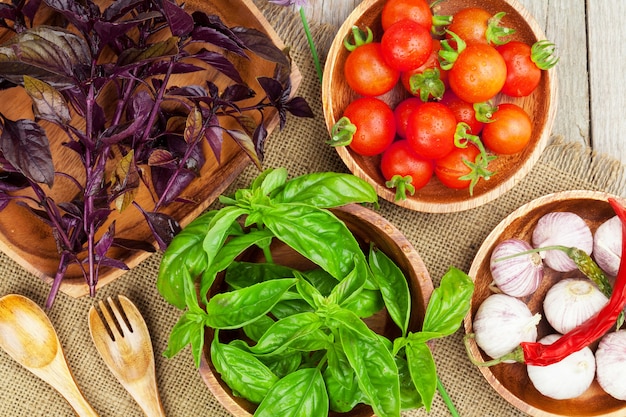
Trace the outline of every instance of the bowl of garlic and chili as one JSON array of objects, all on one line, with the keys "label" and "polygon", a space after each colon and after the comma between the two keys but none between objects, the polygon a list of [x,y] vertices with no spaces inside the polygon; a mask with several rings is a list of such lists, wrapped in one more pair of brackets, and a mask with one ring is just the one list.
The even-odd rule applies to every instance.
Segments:
[{"label": "bowl of garlic and chili", "polygon": [[[533,384],[527,372],[527,365],[546,366],[588,346],[594,353],[604,333],[610,334],[615,329],[614,320],[618,315],[625,300],[622,293],[611,297],[598,314],[562,337],[560,342],[554,342],[554,346],[536,342],[549,335],[557,333],[545,318],[544,301],[547,293],[556,283],[568,278],[584,279],[585,275],[578,269],[567,272],[559,272],[544,264],[542,281],[532,294],[514,298],[525,303],[531,313],[542,315],[538,323],[536,341],[524,342],[517,348],[518,361],[490,366],[477,366],[485,379],[504,399],[517,408],[533,417],[580,416],[620,417],[626,414],[626,402],[616,399],[604,391],[596,378],[582,394],[570,399],[558,399],[542,394]],[[614,201],[624,204],[618,197],[608,193],[583,190],[572,190],[547,195],[534,200],[517,209],[499,223],[483,242],[469,270],[469,275],[475,280],[475,289],[470,310],[464,321],[468,353],[471,360],[478,363],[493,360],[468,336],[474,334],[473,322],[482,303],[495,292],[500,292],[494,285],[490,268],[492,253],[499,244],[509,239],[518,239],[532,243],[532,235],[540,219],[550,213],[564,212],[578,214],[589,228],[594,237],[600,226],[616,216],[616,212],[609,201]],[[621,282],[614,277],[607,275],[612,285],[617,286]],[[595,257],[592,251],[589,257]],[[616,233],[621,234],[621,228]]]}]

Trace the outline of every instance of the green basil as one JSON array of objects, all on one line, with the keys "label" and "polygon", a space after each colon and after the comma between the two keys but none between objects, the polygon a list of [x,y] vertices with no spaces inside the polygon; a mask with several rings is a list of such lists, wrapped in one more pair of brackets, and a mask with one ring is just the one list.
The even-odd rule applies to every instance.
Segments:
[{"label": "green basil", "polygon": [[370,248],[369,261],[374,277],[377,283],[390,316],[401,330],[403,335],[407,334],[411,309],[411,297],[407,280],[402,271],[390,258],[381,251],[374,248]]},{"label": "green basil", "polygon": [[343,413],[348,412],[359,403],[366,401],[358,385],[356,375],[340,345],[338,344],[331,344],[327,350],[327,355],[328,365],[323,374],[329,397],[330,409],[334,411]]},{"label": "green basil", "polygon": [[358,298],[361,291],[364,287],[369,270],[364,262],[362,262],[360,258],[355,258],[355,268],[342,280],[333,288],[328,298],[329,303],[340,305],[351,302],[350,300]]},{"label": "green basil", "polygon": [[275,356],[264,356],[258,357],[277,377],[282,378],[289,374],[298,370],[302,364],[303,354],[302,352],[295,351],[291,351],[288,353]]},{"label": "green basil", "polygon": [[164,356],[170,358],[174,356],[183,349],[186,345],[191,344],[195,364],[197,368],[200,363],[200,359],[204,342],[204,331],[205,329],[204,316],[194,312],[186,311],[179,319],[170,332],[167,348],[163,353]]},{"label": "green basil", "polygon": [[420,395],[426,411],[430,411],[437,387],[437,381],[436,366],[429,347],[426,343],[408,343],[405,347],[405,351],[409,370],[412,381]]},{"label": "green basil", "polygon": [[232,329],[241,327],[256,320],[260,317],[268,313],[278,302],[284,293],[296,284],[297,279],[280,279],[272,281],[259,283],[252,286],[224,293],[220,293],[212,297],[207,305],[206,309],[207,315],[206,320],[206,324],[215,329]]},{"label": "green basil", "polygon": [[323,297],[327,297],[335,286],[338,284],[338,280],[331,275],[326,271],[320,268],[309,271],[303,271],[302,274],[306,279],[309,282],[316,288]]},{"label": "green basil", "polygon": [[318,265],[337,279],[341,280],[351,272],[354,267],[354,258],[359,257],[365,257],[355,237],[343,222],[338,222],[336,217],[329,211],[306,206],[291,204],[284,204],[264,211],[263,219],[265,226],[273,232],[276,237],[305,257]]},{"label": "green basil", "polygon": [[306,312],[287,317],[277,321],[270,327],[267,330],[259,340],[257,344],[250,349],[255,354],[277,353],[290,346],[293,341],[307,336],[320,328],[323,323],[321,319],[317,314],[310,312]]},{"label": "green basil", "polygon": [[303,368],[284,377],[274,384],[255,412],[253,417],[317,417],[328,415],[329,405],[328,396],[322,375],[317,368]]},{"label": "green basil", "polygon": [[395,361],[398,368],[400,384],[401,404],[401,409],[404,410],[417,409],[424,406],[421,396],[417,390],[411,376],[408,364],[405,358],[394,356]]},{"label": "green basil", "polygon": [[362,318],[367,318],[382,310],[385,306],[380,290],[376,290],[362,289],[360,292],[358,297],[351,298],[342,304],[343,307],[352,311],[358,316]]},{"label": "green basil", "polygon": [[291,268],[276,264],[249,262],[241,262],[235,261],[230,264],[226,270],[224,280],[231,288],[236,289],[247,287],[260,282],[283,278],[293,278],[295,275]]},{"label": "green basil", "polygon": [[188,274],[194,277],[200,276],[207,266],[207,259],[202,244],[210,223],[217,212],[212,211],[203,214],[194,220],[177,235],[173,239],[162,257],[156,284],[159,292],[167,302],[181,309],[185,308],[183,285],[184,278],[182,274]]},{"label": "green basil", "polygon": [[363,180],[355,176],[349,174],[335,173],[313,173],[300,176],[289,181],[272,196],[273,200],[278,203],[298,203],[323,208],[330,208],[337,207],[351,203],[364,203],[368,202],[373,203],[377,201],[377,194],[370,184]]},{"label": "green basil", "polygon": [[434,290],[429,301],[425,315],[423,326],[423,331],[428,332],[438,332],[443,336],[447,336],[452,334],[458,330],[462,321],[469,309],[474,288],[474,284],[471,278],[462,271],[456,268],[451,267],[442,278],[439,287]]},{"label": "green basil", "polygon": [[228,237],[231,233],[232,235],[233,227],[237,226],[236,220],[241,216],[246,214],[246,210],[238,207],[224,207],[216,213],[209,225],[209,227],[205,234],[203,242],[203,246],[207,259],[207,266],[210,266],[214,261],[218,252]]},{"label": "green basil", "polygon": [[227,345],[223,344],[218,341],[218,332],[215,333],[211,346],[211,360],[217,371],[232,390],[233,394],[245,398],[254,403],[260,403],[267,395],[270,390],[279,380],[277,376],[265,365],[253,355],[232,345]]},{"label": "green basil", "polygon": [[271,317],[267,315],[263,315],[256,320],[243,326],[243,330],[246,336],[253,341],[257,342],[262,336],[275,322]]}]

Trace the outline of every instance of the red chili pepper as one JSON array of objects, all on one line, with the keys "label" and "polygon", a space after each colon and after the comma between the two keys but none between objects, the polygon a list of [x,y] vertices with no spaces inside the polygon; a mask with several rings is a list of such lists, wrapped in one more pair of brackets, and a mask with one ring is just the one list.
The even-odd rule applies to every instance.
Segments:
[{"label": "red chili pepper", "polygon": [[[544,366],[556,363],[573,353],[589,345],[600,338],[609,331],[626,305],[626,248],[626,244],[622,245],[621,261],[612,294],[607,304],[594,316],[576,328],[567,333],[550,345],[545,345],[538,342],[522,342],[520,346],[523,353],[523,362],[529,365]],[[621,221],[623,242],[626,242],[626,208],[611,197],[608,201]]]}]

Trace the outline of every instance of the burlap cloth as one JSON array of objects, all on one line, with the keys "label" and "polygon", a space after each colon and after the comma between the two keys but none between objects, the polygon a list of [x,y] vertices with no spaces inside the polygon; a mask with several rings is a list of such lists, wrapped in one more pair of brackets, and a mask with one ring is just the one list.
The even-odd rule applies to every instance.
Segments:
[{"label": "burlap cloth", "polygon": [[[421,255],[436,285],[451,264],[467,271],[477,250],[491,229],[513,210],[537,197],[560,190],[577,189],[603,190],[617,194],[625,194],[623,165],[607,157],[595,155],[590,149],[554,137],[539,162],[530,173],[511,190],[493,202],[472,210],[453,214],[429,214],[409,211],[382,200],[380,212],[407,236]],[[157,292],[155,284],[161,255],[156,254],[97,293],[97,299],[122,293],[135,302],[147,321],[156,355],[156,365],[159,388],[167,415],[172,417],[229,416],[212,395],[194,367],[190,351],[186,349],[172,360],[162,357],[170,330],[181,313],[166,303]],[[315,111],[315,119],[290,119],[285,131],[272,133],[266,149],[265,167],[286,167],[291,175],[320,171],[346,172],[346,168],[334,150],[324,144],[327,134],[321,108],[320,87],[299,20],[289,9],[269,5],[263,0],[255,0],[291,50],[305,80],[297,93],[306,98]],[[64,347],[69,364],[86,397],[101,416],[143,416],[141,410],[106,368],[93,345],[88,330],[87,313],[94,300],[89,298],[75,299],[61,294],[49,314]],[[477,369],[469,363],[462,345],[462,331],[436,344],[435,355],[439,374],[462,417],[496,417],[525,415],[511,406],[494,392]],[[73,411],[57,392],[20,366],[2,350],[0,359],[0,417],[73,416]],[[28,296],[40,305],[44,304],[49,288],[2,253],[0,257],[0,294],[16,293]],[[312,29],[321,57],[325,56],[336,30],[332,27],[316,25],[312,21]],[[406,416],[449,416],[449,411],[438,396],[430,413],[423,410],[409,412]],[[248,185],[250,179],[258,173],[255,168],[244,171],[231,188]]]}]

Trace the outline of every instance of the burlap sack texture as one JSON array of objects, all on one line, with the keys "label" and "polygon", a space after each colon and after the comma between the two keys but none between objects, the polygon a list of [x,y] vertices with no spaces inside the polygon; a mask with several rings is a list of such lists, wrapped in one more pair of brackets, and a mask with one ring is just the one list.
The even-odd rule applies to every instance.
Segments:
[{"label": "burlap sack texture", "polygon": [[[88,400],[102,417],[143,417],[143,413],[103,364],[90,339],[87,321],[88,308],[97,300],[111,295],[124,294],[135,302],[147,321],[155,351],[159,388],[167,415],[173,417],[230,416],[213,397],[195,369],[190,352],[186,350],[173,359],[162,358],[170,330],[181,313],[166,303],[154,288],[161,255],[156,254],[131,271],[99,291],[95,301],[89,298],[75,299],[60,294],[49,316],[56,329],[75,377]],[[429,214],[409,211],[382,200],[380,212],[406,235],[421,255],[436,286],[444,272],[452,265],[467,271],[477,250],[491,229],[516,208],[542,195],[563,190],[580,189],[601,190],[622,195],[626,192],[623,165],[607,157],[595,155],[590,149],[554,137],[539,162],[526,178],[494,202],[466,212],[447,214]],[[265,167],[286,167],[292,176],[319,171],[348,172],[333,149],[324,144],[327,134],[321,107],[320,88],[298,17],[287,9],[270,5],[264,0],[255,0],[290,49],[305,79],[297,93],[306,98],[315,111],[316,119],[291,120],[284,131],[272,134],[266,149]],[[468,360],[462,345],[462,329],[454,335],[437,343],[434,353],[440,376],[460,414],[465,417],[525,416],[500,398]],[[73,412],[58,393],[14,362],[5,352],[0,351],[0,417],[74,416]],[[44,304],[49,288],[2,253],[0,257],[0,295],[18,293],[31,298],[40,305]],[[324,58],[337,28],[312,24],[312,29],[320,54]],[[422,410],[408,412],[406,416],[449,417],[449,411],[437,395],[430,414]],[[229,191],[248,184],[259,172],[252,168],[244,171]]]}]

